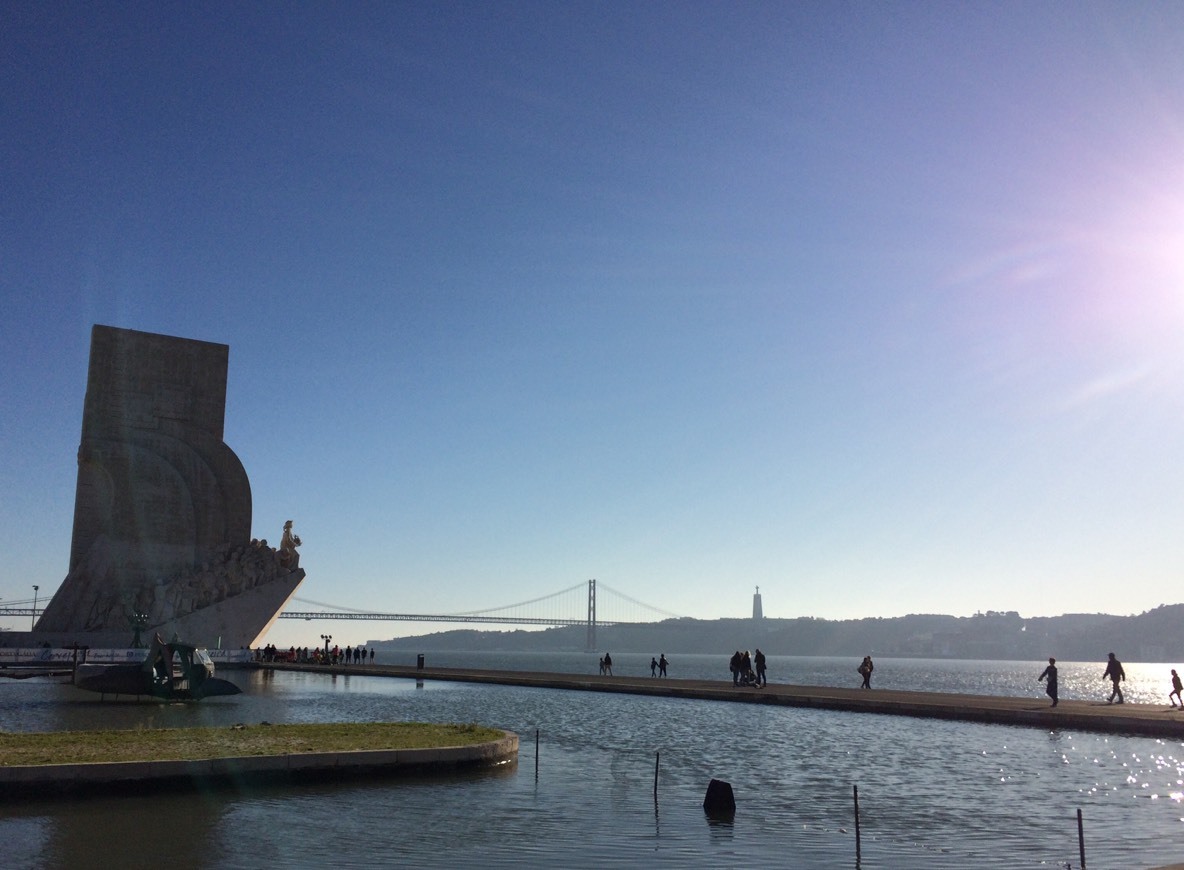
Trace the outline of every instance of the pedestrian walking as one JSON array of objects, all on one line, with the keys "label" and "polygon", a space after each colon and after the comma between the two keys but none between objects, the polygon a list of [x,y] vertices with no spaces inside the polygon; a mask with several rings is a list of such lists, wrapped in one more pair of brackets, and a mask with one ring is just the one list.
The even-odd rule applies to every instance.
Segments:
[{"label": "pedestrian walking", "polygon": [[867,689],[871,689],[871,679],[874,669],[874,665],[871,656],[867,655],[856,670],[862,677],[862,681],[861,688]]},{"label": "pedestrian walking", "polygon": [[1055,658],[1050,657],[1048,660],[1048,665],[1037,680],[1044,682],[1047,678],[1046,693],[1052,700],[1051,707],[1056,707],[1058,703],[1058,675],[1057,668],[1055,664]]},{"label": "pedestrian walking", "polygon": [[1107,703],[1114,703],[1115,696],[1117,698],[1117,704],[1125,703],[1121,687],[1121,682],[1125,681],[1125,673],[1122,665],[1113,652],[1108,653],[1108,661],[1106,669],[1103,675],[1103,679],[1109,678],[1112,682],[1112,693]]}]

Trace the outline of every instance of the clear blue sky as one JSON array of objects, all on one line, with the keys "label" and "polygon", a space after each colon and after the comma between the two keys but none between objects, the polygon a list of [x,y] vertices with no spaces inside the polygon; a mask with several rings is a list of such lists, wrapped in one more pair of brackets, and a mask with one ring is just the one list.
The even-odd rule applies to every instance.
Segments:
[{"label": "clear blue sky", "polygon": [[[1131,613],[1184,599],[1184,6],[1173,3],[12,3],[0,11],[0,595],[6,603],[53,591],[66,574],[90,330],[95,322],[230,345],[226,438],[252,479],[255,535],[276,541],[289,517],[304,540],[302,597],[370,610],[453,613],[527,600],[591,578],[689,617],[747,616],[758,584],[767,616],[835,618],[986,611]],[[278,622],[271,641],[312,644],[326,627],[343,643],[430,630],[431,626]]]}]

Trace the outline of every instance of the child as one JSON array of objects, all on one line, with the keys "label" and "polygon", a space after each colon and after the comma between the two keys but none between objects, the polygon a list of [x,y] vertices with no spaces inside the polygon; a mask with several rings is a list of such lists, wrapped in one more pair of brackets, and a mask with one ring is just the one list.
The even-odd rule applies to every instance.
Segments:
[{"label": "child", "polygon": [[1171,672],[1172,678],[1173,691],[1168,695],[1173,707],[1177,706],[1179,700],[1181,709],[1184,709],[1184,699],[1181,698],[1181,691],[1184,690],[1184,684],[1181,679],[1176,670],[1172,668]]}]

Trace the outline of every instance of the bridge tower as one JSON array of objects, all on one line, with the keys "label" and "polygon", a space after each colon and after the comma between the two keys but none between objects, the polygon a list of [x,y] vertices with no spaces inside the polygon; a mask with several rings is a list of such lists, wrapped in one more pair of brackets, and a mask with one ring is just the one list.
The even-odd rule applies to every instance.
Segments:
[{"label": "bridge tower", "polygon": [[596,580],[593,578],[588,581],[588,605],[586,647],[587,652],[593,652],[597,650],[596,639]]}]

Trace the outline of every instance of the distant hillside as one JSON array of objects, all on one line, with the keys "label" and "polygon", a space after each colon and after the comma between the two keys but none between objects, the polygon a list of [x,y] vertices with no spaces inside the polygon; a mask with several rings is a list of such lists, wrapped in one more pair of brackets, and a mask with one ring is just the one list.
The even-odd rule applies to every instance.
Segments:
[{"label": "distant hillside", "polygon": [[[711,653],[757,647],[773,655],[824,655],[1025,660],[1054,656],[1065,661],[1104,659],[1108,651],[1115,651],[1123,661],[1184,662],[1184,604],[1166,605],[1133,617],[1098,614],[1069,614],[1053,617],[1024,618],[1015,612],[990,612],[969,617],[918,614],[899,617],[833,621],[805,617],[793,619],[730,619],[710,620],[676,619],[640,625],[598,627],[597,648],[624,652]],[[406,638],[367,641],[367,647],[392,650],[583,651],[587,629],[581,625],[540,631],[448,631]]]}]

